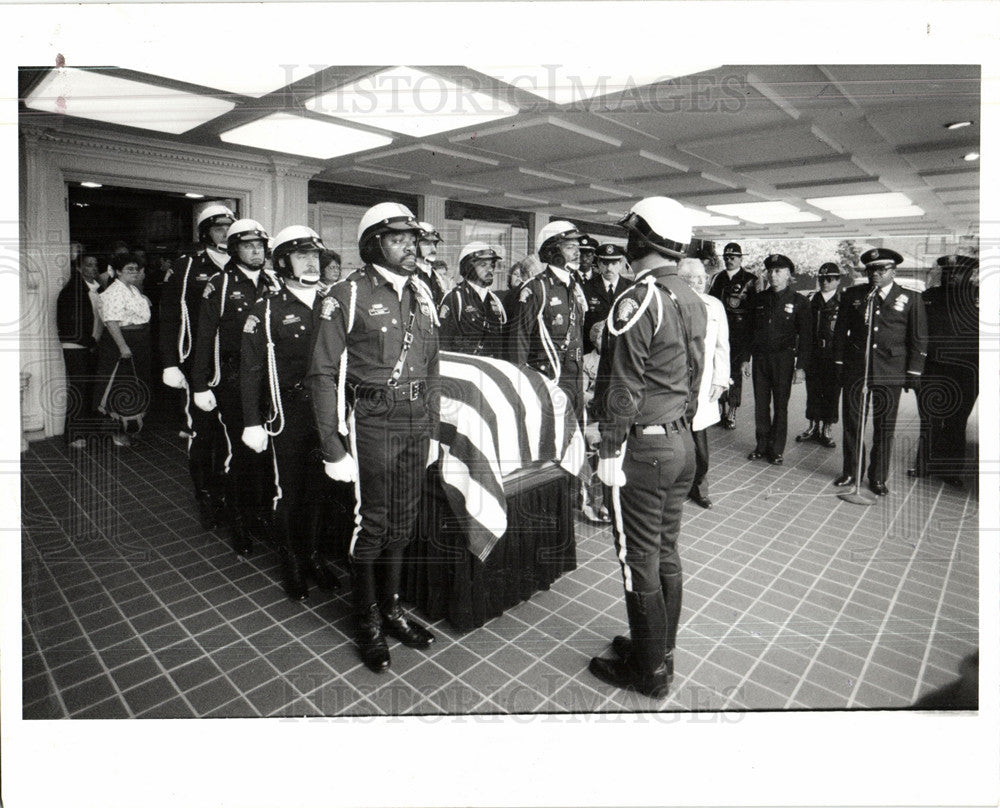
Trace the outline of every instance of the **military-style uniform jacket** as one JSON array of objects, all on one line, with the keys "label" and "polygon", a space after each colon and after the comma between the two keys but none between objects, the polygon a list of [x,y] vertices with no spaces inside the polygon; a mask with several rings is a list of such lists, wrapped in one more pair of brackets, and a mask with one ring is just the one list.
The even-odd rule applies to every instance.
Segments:
[{"label": "military-style uniform jacket", "polygon": [[606,319],[617,296],[629,288],[631,282],[621,277],[617,279],[613,293],[609,294],[606,280],[596,271],[592,278],[584,284],[583,289],[588,305],[588,309],[584,323],[584,334],[585,350],[592,350],[595,346],[590,344],[590,330],[596,322]]},{"label": "military-style uniform jacket", "polygon": [[335,462],[347,454],[341,439],[347,432],[345,421],[349,388],[362,385],[387,389],[394,368],[401,354],[406,326],[413,311],[412,339],[396,388],[395,398],[426,395],[426,383],[437,376],[439,360],[438,322],[430,292],[416,274],[409,279],[400,300],[391,284],[371,265],[366,265],[332,287],[314,306],[314,344],[305,383],[311,395],[325,461]]},{"label": "military-style uniform jacket", "polygon": [[206,284],[212,276],[224,268],[229,259],[224,253],[202,249],[196,253],[184,256],[178,261],[175,269],[163,285],[159,305],[160,326],[159,333],[159,350],[165,367],[180,367],[193,349],[199,323],[200,303]]},{"label": "military-style uniform jacket", "polygon": [[564,284],[548,265],[544,270],[527,281],[521,288],[518,300],[518,316],[513,331],[513,361],[520,365],[525,364],[555,379],[556,369],[567,361],[579,363],[582,358],[583,326],[587,305],[582,289],[570,272],[568,285]]},{"label": "military-style uniform jacket", "polygon": [[418,259],[417,264],[418,270],[417,274],[431,292],[434,302],[436,308],[440,307],[446,293],[444,284],[438,272],[427,262],[422,259]]},{"label": "military-style uniform jacket", "polygon": [[812,363],[833,361],[833,346],[835,329],[842,295],[842,291],[838,287],[828,301],[824,300],[822,293],[817,290],[810,299],[809,307],[812,341]]},{"label": "military-style uniform jacket", "polygon": [[[311,357],[313,326],[312,309],[284,286],[279,292],[267,294],[255,303],[245,322],[242,335],[240,373],[240,385],[245,426],[257,426],[263,422],[262,398],[269,389],[269,373],[277,372],[277,385],[280,390],[302,387]],[[274,345],[275,365],[274,371],[268,366],[268,332]]]},{"label": "military-style uniform jacket", "polygon": [[253,305],[267,290],[278,291],[282,284],[272,270],[262,269],[256,284],[241,271],[237,260],[231,259],[223,270],[213,275],[204,286],[200,305],[191,378],[192,392],[203,392],[209,389],[209,383],[215,375],[215,342],[218,335],[220,365],[239,365],[243,327]]},{"label": "military-style uniform jacket", "polygon": [[[753,308],[753,301],[757,293],[757,277],[752,273],[742,268],[730,279],[725,269],[715,276],[708,293],[722,301],[726,311],[730,337],[731,353],[735,350],[741,360],[749,356],[749,341],[750,315]],[[734,355],[733,362],[738,359]]]},{"label": "military-style uniform jacket", "polygon": [[755,296],[748,333],[752,357],[789,351],[796,353],[796,369],[806,369],[811,358],[812,338],[808,301],[789,286],[779,293],[770,288]]},{"label": "military-style uniform jacket", "polygon": [[483,355],[499,359],[504,358],[502,331],[507,321],[507,316],[500,298],[489,289],[483,298],[468,280],[464,280],[457,287],[446,294],[439,310],[441,349],[476,355]]},{"label": "military-style uniform jacket", "polygon": [[[920,294],[892,283],[884,301],[879,294],[875,298],[870,370],[872,382],[888,385],[904,385],[907,379],[922,373],[926,359],[927,343],[927,323],[923,302]],[[834,361],[844,366],[845,374],[863,375],[867,327],[865,316],[871,286],[862,284],[843,291],[835,332],[834,347]]]},{"label": "military-style uniform jacket", "polygon": [[958,362],[965,364],[978,363],[979,312],[978,287],[971,283],[955,287],[943,285],[926,290],[922,295],[927,319],[928,343],[926,361],[941,365]]},{"label": "military-style uniform jacket", "polygon": [[606,390],[615,406],[600,406],[602,414],[600,457],[617,457],[632,425],[670,424],[684,417],[690,422],[696,412],[698,392],[704,367],[704,336],[708,325],[705,304],[684,280],[678,279],[676,266],[663,266],[642,274],[628,290],[619,297],[609,320],[607,350],[610,358]]}]

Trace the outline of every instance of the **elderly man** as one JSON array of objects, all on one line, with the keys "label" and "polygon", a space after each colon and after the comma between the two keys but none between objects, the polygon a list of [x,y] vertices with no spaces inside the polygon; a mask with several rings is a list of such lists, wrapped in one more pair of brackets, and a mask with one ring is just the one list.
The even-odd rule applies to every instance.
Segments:
[{"label": "elderly man", "polygon": [[678,276],[689,284],[706,305],[707,321],[705,339],[704,368],[698,395],[698,406],[691,425],[695,451],[695,476],[688,494],[689,498],[701,507],[707,509],[711,508],[713,503],[709,497],[706,479],[709,463],[707,427],[720,421],[721,415],[715,403],[730,384],[729,342],[728,325],[725,309],[719,300],[705,293],[707,277],[703,262],[696,258],[684,258],[678,264]]}]

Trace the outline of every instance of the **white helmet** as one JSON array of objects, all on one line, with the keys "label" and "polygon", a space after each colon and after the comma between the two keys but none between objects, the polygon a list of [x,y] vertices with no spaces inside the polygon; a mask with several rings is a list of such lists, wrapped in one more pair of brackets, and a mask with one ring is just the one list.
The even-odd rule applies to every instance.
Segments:
[{"label": "white helmet", "polygon": [[421,232],[418,237],[421,240],[426,241],[439,242],[443,241],[442,237],[432,223],[422,221],[418,223]]},{"label": "white helmet", "polygon": [[358,227],[358,241],[359,249],[373,236],[392,231],[412,231],[419,235],[421,228],[414,215],[406,206],[397,203],[388,202],[377,204],[368,210],[362,217]]},{"label": "white helmet", "polygon": [[227,243],[231,254],[235,254],[235,248],[238,243],[255,240],[259,240],[263,241],[266,247],[269,241],[269,237],[266,231],[260,223],[255,220],[249,219],[240,219],[233,222],[230,226],[227,232]]},{"label": "white helmet", "polygon": [[688,211],[678,201],[658,196],[641,199],[618,224],[629,231],[630,235],[662,255],[672,258],[680,258],[684,257],[692,237],[692,228]]},{"label": "white helmet", "polygon": [[220,204],[211,204],[202,209],[198,215],[196,228],[199,241],[204,242],[208,241],[208,233],[209,229],[215,226],[221,225],[230,226],[235,220],[235,215],[232,210],[225,206]]},{"label": "white helmet", "polygon": [[568,221],[559,220],[550,222],[541,229],[536,240],[538,256],[544,262],[548,261],[544,254],[550,248],[563,241],[578,240],[585,235],[574,225]]},{"label": "white helmet", "polygon": [[282,259],[291,253],[300,250],[311,250],[320,252],[325,248],[318,234],[310,228],[302,225],[293,225],[285,228],[276,235],[273,241],[272,252],[272,260],[275,270],[278,274],[291,276],[291,267],[283,265]]},{"label": "white helmet", "polygon": [[459,255],[459,272],[462,277],[466,277],[472,265],[473,261],[481,259],[489,259],[495,262],[502,260],[502,254],[499,250],[484,242],[478,241],[473,241],[464,246]]}]

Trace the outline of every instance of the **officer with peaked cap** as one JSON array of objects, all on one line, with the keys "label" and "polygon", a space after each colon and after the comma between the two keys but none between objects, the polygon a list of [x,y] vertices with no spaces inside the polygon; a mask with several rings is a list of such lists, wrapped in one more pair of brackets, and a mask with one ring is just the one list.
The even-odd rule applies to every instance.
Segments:
[{"label": "officer with peaked cap", "polygon": [[459,258],[459,270],[463,281],[445,295],[439,310],[441,349],[501,359],[505,354],[502,331],[507,322],[507,316],[500,298],[491,289],[497,264],[501,258],[498,252],[486,242],[471,242],[462,249]]},{"label": "officer with peaked cap", "polygon": [[240,375],[244,422],[242,442],[259,455],[270,448],[276,493],[273,503],[275,537],[281,553],[285,592],[292,601],[304,600],[308,594],[307,575],[323,589],[334,590],[340,587],[336,577],[319,552],[321,509],[330,485],[323,472],[319,439],[303,380],[311,355],[313,326],[312,311],[321,277],[320,255],[324,247],[318,235],[308,227],[297,225],[284,228],[275,238],[272,259],[275,272],[283,279],[283,288],[257,301],[245,323],[242,335]]},{"label": "officer with peaked cap", "polygon": [[[802,383],[810,360],[812,345],[807,301],[790,286],[790,279],[795,270],[793,262],[782,254],[771,254],[765,259],[764,264],[769,287],[755,297],[750,319],[750,338],[755,406],[756,444],[748,459],[766,458],[774,465],[782,465],[787,433],[787,408],[792,384]],[[743,366],[744,375],[750,376],[750,361]]]},{"label": "officer with peaked cap", "polygon": [[407,619],[399,603],[404,549],[415,532],[430,443],[437,419],[435,398],[428,393],[438,374],[438,321],[431,292],[417,274],[416,253],[421,227],[407,207],[394,203],[378,203],[363,215],[358,228],[359,253],[365,265],[331,288],[314,309],[315,343],[306,380],[319,432],[325,471],[334,480],[355,483],[357,521],[349,552],[359,652],[366,667],[378,673],[391,665],[386,633],[413,648],[427,648],[435,638],[425,627]]},{"label": "officer with peaked cap", "polygon": [[230,454],[226,464],[226,495],[228,515],[232,523],[234,549],[238,556],[252,552],[254,535],[261,539],[268,529],[272,489],[270,469],[263,458],[250,450],[241,440],[244,424],[239,380],[242,330],[253,305],[266,291],[279,291],[281,281],[265,265],[268,235],[261,224],[251,219],[238,219],[227,230],[227,249],[230,259],[223,270],[213,275],[204,287],[195,342],[191,384],[195,405],[207,414],[218,408],[217,416],[225,431]]},{"label": "officer with peaked cap", "polygon": [[927,316],[928,337],[927,360],[917,395],[921,424],[921,432],[914,466],[907,471],[910,477],[937,476],[953,487],[964,487],[962,476],[965,464],[967,422],[978,396],[979,367],[978,350],[979,309],[978,288],[972,281],[980,263],[974,257],[952,254],[940,257],[937,264],[941,272],[941,285],[926,290],[922,296]]},{"label": "officer with peaked cap", "polygon": [[596,251],[598,247],[598,242],[592,237],[584,233],[579,241],[580,257],[580,266],[578,276],[581,284],[585,284],[594,277],[596,268]]},{"label": "officer with peaked cap", "polygon": [[[895,268],[904,260],[899,253],[890,249],[876,248],[865,252],[860,258],[867,271],[869,282],[867,286],[855,286],[843,292],[834,335],[834,362],[841,369],[843,388],[843,469],[833,485],[843,487],[855,485],[859,458],[864,464],[863,428],[866,412],[871,409],[873,423],[873,441],[867,473],[870,491],[881,497],[888,493],[887,485],[899,400],[902,389],[917,388],[925,364],[927,341],[926,314],[921,296],[894,283]],[[868,384],[870,402],[861,400],[864,394],[865,355],[869,355]],[[872,337],[868,343],[869,323]]]},{"label": "officer with peaked cap", "polygon": [[585,352],[591,352],[595,347],[590,340],[590,334],[595,323],[605,320],[616,297],[632,284],[621,275],[627,264],[624,247],[613,243],[600,244],[596,251],[596,270],[590,280],[585,283],[583,288],[588,304],[588,308],[584,324]]},{"label": "officer with peaked cap", "polygon": [[750,356],[750,318],[757,289],[757,276],[741,268],[743,256],[739,243],[731,242],[726,245],[723,252],[725,269],[714,277],[708,293],[722,301],[726,310],[729,329],[731,373],[732,384],[719,400],[723,426],[729,429],[736,429],[736,412],[741,404],[742,388],[741,368]]},{"label": "officer with peaked cap", "polygon": [[225,478],[224,460],[228,454],[225,434],[216,414],[193,406],[190,397],[190,380],[193,362],[192,352],[198,330],[200,303],[206,284],[213,275],[225,268],[229,258],[226,248],[226,238],[229,226],[236,220],[233,212],[225,206],[214,204],[205,207],[198,216],[197,229],[200,247],[197,251],[183,256],[177,263],[177,268],[165,282],[160,301],[159,349],[164,365],[162,376],[163,383],[172,388],[185,390],[185,420],[192,435],[188,442],[189,467],[202,527],[207,530],[213,529],[224,518]]},{"label": "officer with peaked cap", "polygon": [[579,241],[584,235],[569,221],[552,221],[540,230],[537,241],[539,259],[546,267],[522,286],[518,301],[518,314],[512,333],[512,356],[515,364],[526,365],[548,376],[566,393],[570,407],[580,422],[583,413],[582,330],[588,304],[576,276],[580,261]]},{"label": "officer with peaked cap", "polygon": [[640,200],[620,224],[628,231],[627,256],[636,273],[635,284],[618,298],[607,323],[610,364],[602,411],[598,474],[602,483],[612,488],[612,525],[617,557],[621,565],[630,637],[615,636],[612,645],[618,659],[593,657],[588,668],[602,682],[661,699],[668,694],[673,672],[673,653],[679,621],[683,588],[678,543],[682,509],[695,473],[695,452],[690,430],[703,370],[706,309],[698,295],[677,274],[677,261],[684,256],[692,234],[688,216],[680,203],[662,196]]},{"label": "officer with peaked cap", "polygon": [[440,306],[449,284],[441,275],[439,270],[446,265],[438,259],[438,246],[442,241],[440,234],[432,224],[427,222],[419,222],[416,263],[419,276],[432,293],[436,306]]},{"label": "officer with peaked cap", "polygon": [[840,382],[833,360],[833,339],[841,296],[839,285],[842,273],[838,265],[828,261],[818,269],[819,290],[812,295],[809,306],[813,350],[810,363],[806,368],[806,388],[807,394],[806,417],[809,421],[809,428],[795,437],[797,442],[812,440],[827,448],[835,448],[836,444],[831,434],[831,427],[838,422],[840,389]]}]

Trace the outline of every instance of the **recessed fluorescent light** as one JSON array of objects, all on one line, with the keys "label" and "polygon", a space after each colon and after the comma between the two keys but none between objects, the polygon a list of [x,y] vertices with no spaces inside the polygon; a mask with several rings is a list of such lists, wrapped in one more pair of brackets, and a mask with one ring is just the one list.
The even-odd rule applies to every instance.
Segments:
[{"label": "recessed fluorescent light", "polygon": [[453,182],[448,182],[435,180],[431,180],[430,184],[437,187],[452,188],[457,190],[478,193],[487,193],[491,190],[489,188],[468,184]]},{"label": "recessed fluorescent light", "polygon": [[536,197],[523,195],[507,192],[503,192],[502,197],[518,202],[539,205],[548,205],[550,204],[549,200]]},{"label": "recessed fluorescent light", "polygon": [[274,113],[263,118],[221,133],[218,137],[225,142],[322,159],[327,159],[388,145],[393,141],[389,137],[343,126],[330,122],[283,113]]},{"label": "recessed fluorescent light", "polygon": [[808,212],[804,212],[785,202],[762,202],[758,203],[743,203],[712,205],[706,205],[707,210],[726,216],[732,216],[744,220],[760,224],[822,221],[822,217]]},{"label": "recessed fluorescent light", "polygon": [[626,192],[613,188],[596,184],[590,184],[589,187],[595,191],[625,198],[631,198],[635,195],[630,192]]},{"label": "recessed fluorescent light", "polygon": [[206,64],[203,60],[178,58],[178,54],[168,49],[160,56],[150,47],[132,57],[115,56],[118,66],[193,84],[206,86],[232,93],[253,97],[260,97],[293,82],[306,78],[316,72],[319,66],[302,64],[282,65],[263,57],[252,49],[242,51],[238,48],[227,49],[226,58],[212,60],[210,69],[206,69]]},{"label": "recessed fluorescent light", "polygon": [[923,216],[926,212],[918,206],[912,205],[908,205],[893,208],[852,210],[843,209],[832,212],[841,218],[850,220],[879,219],[911,217]]},{"label": "recessed fluorescent light", "polygon": [[88,181],[80,182],[81,187],[96,189],[94,188],[101,188],[104,186],[100,183]]},{"label": "recessed fluorescent light", "polygon": [[234,103],[215,98],[120,78],[101,73],[70,68],[51,70],[25,99],[26,108],[173,134],[181,134],[234,109]]},{"label": "recessed fluorescent light", "polygon": [[738,220],[726,217],[718,216],[705,212],[686,208],[690,223],[692,227],[703,227],[719,225],[740,225]]},{"label": "recessed fluorescent light", "polygon": [[420,137],[472,126],[480,126],[493,121],[517,115],[520,110],[514,106],[484,93],[472,91],[442,77],[407,67],[394,67],[305,101],[306,108],[317,113],[403,134]]},{"label": "recessed fluorescent light", "polygon": [[827,211],[838,213],[842,210],[878,210],[912,205],[912,199],[901,193],[875,193],[812,198],[806,200],[809,204]]},{"label": "recessed fluorescent light", "polygon": [[566,203],[561,203],[560,207],[570,210],[583,212],[588,213],[599,213],[598,209]]},{"label": "recessed fluorescent light", "polygon": [[201,199],[205,196],[202,194],[190,192],[185,193],[185,197],[192,199]]},{"label": "recessed fluorescent light", "polygon": [[959,121],[945,124],[945,128],[949,130],[954,130],[970,126],[972,122],[968,120],[963,121]]},{"label": "recessed fluorescent light", "polygon": [[974,161],[980,159],[980,154],[977,152],[971,152],[963,156],[964,161]]}]

